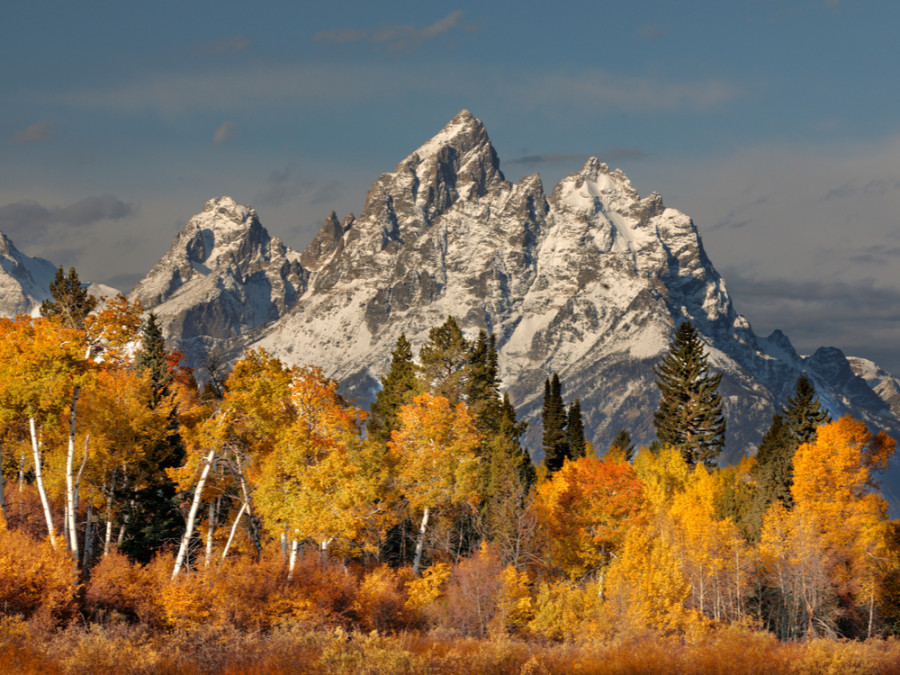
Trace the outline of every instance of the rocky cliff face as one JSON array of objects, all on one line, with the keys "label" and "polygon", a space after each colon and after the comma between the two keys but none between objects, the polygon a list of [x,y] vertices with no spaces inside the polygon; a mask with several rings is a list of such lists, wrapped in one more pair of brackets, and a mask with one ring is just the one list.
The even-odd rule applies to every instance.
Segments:
[{"label": "rocky cliff face", "polygon": [[234,357],[246,346],[261,346],[290,362],[316,364],[343,383],[344,391],[362,405],[371,402],[401,331],[418,348],[431,328],[453,315],[471,335],[482,327],[497,334],[503,382],[520,413],[531,423],[530,442],[537,449],[542,382],[553,370],[559,373],[567,400],[580,397],[590,437],[601,452],[623,427],[641,444],[653,439],[652,414],[659,400],[652,371],[678,322],[692,320],[708,344],[712,368],[724,373],[721,387],[728,419],[726,461],[754,448],[776,409],[792,394],[798,375],[806,373],[833,416],[850,413],[880,428],[898,431],[897,412],[886,389],[863,379],[838,349],[823,349],[802,358],[780,331],[761,339],[734,309],[725,284],[706,255],[697,228],[687,215],[665,206],[659,194],[641,197],[625,175],[593,158],[547,194],[537,174],[513,184],[505,179],[483,124],[464,110],[434,137],[373,183],[360,218],[329,216],[314,240],[299,257],[266,236],[251,210],[225,198],[213,201],[183,229],[170,251],[132,294],[166,319],[169,333],[190,348],[216,341]]},{"label": "rocky cliff face", "polygon": [[41,258],[32,258],[20,252],[4,234],[0,233],[0,315],[12,317],[19,313],[36,314],[42,301],[49,297],[49,287],[55,276],[57,269],[51,262]]},{"label": "rocky cliff face", "polygon": [[194,366],[202,366],[210,355],[219,358],[233,351],[257,329],[277,319],[295,304],[306,288],[308,274],[300,262],[300,255],[269,235],[260,223],[254,210],[238,204],[230,197],[208,200],[201,213],[193,217],[176,237],[170,249],[129,294],[130,300],[137,300],[155,313],[166,334],[176,340]]}]

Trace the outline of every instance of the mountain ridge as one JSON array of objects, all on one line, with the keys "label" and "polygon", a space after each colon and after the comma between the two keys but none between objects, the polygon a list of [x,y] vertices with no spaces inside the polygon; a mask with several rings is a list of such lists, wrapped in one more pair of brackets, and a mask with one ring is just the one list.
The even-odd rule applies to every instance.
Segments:
[{"label": "mountain ridge", "polygon": [[827,347],[802,357],[780,330],[761,338],[734,308],[725,282],[706,254],[698,228],[686,214],[667,206],[657,192],[642,198],[624,173],[590,157],[580,170],[562,179],[548,195],[538,173],[508,182],[482,122],[464,109],[434,136],[373,182],[359,217],[328,214],[319,232],[301,253],[268,236],[254,211],[226,196],[208,201],[175,238],[171,248],[129,295],[156,313],[169,339],[186,351],[191,365],[203,370],[205,360],[228,360],[249,347],[262,347],[288,362],[315,364],[340,381],[344,393],[364,406],[372,401],[401,331],[417,350],[432,328],[452,314],[471,337],[480,328],[496,333],[502,380],[521,416],[530,422],[529,445],[537,451],[542,384],[550,372],[559,372],[566,399],[580,398],[590,438],[601,452],[621,428],[627,428],[639,444],[653,439],[652,414],[658,400],[652,370],[679,321],[692,320],[708,346],[711,367],[724,373],[721,386],[729,427],[724,461],[730,462],[754,448],[775,412],[793,392],[797,378],[805,373],[833,416],[851,414],[894,434],[900,431],[900,382],[874,365]]}]

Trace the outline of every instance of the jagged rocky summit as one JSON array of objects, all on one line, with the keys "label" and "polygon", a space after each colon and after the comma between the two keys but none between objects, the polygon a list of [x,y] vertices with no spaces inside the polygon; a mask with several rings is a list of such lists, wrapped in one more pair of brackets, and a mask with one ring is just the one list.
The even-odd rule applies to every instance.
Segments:
[{"label": "jagged rocky summit", "polygon": [[[158,315],[169,339],[184,350],[202,378],[206,362],[235,358],[247,347],[262,347],[289,362],[315,364],[342,382],[344,392],[362,406],[373,400],[399,334],[405,333],[416,348],[426,340],[429,329],[453,315],[471,336],[483,327],[497,336],[502,380],[521,416],[530,423],[529,444],[539,458],[540,410],[544,378],[558,371],[566,399],[581,398],[586,430],[601,453],[620,429],[627,428],[639,444],[653,439],[652,414],[659,400],[652,370],[679,321],[692,320],[708,345],[712,367],[721,373],[728,429],[724,461],[732,462],[755,447],[775,411],[792,394],[797,378],[804,372],[833,417],[849,413],[890,434],[900,432],[900,381],[870,363],[828,347],[802,357],[780,331],[760,338],[734,309],[724,282],[705,253],[697,228],[688,216],[665,205],[657,193],[642,198],[624,174],[592,158],[547,194],[538,174],[507,182],[483,124],[463,110],[439,133],[374,182],[359,218],[329,215],[313,241],[299,254],[266,233],[253,210],[227,197],[211,200],[180,232],[169,251],[130,294]],[[885,490],[892,496],[900,482],[891,476]]]},{"label": "jagged rocky summit", "polygon": [[190,219],[175,239],[170,249],[154,267],[132,290],[129,297],[155,313],[165,334],[184,351],[189,363],[196,368],[225,359],[253,337],[255,331],[275,321],[294,305],[306,289],[308,273],[301,264],[301,255],[267,233],[253,209],[239,204],[229,197],[207,200],[202,212]]}]

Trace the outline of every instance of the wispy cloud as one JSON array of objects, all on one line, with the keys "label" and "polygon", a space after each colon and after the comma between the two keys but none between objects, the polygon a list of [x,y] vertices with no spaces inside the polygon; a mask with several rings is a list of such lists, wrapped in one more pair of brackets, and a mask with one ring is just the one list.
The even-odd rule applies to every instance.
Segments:
[{"label": "wispy cloud", "polygon": [[260,191],[253,197],[253,204],[260,206],[277,207],[294,200],[311,188],[313,182],[299,175],[295,166],[289,166],[273,171],[267,176]]},{"label": "wispy cloud", "polygon": [[136,207],[110,195],[88,197],[65,207],[49,207],[32,200],[24,200],[0,206],[0,230],[6,234],[16,243],[30,243],[43,237],[52,225],[67,225],[81,228],[105,220],[120,220],[136,213]]},{"label": "wispy cloud", "polygon": [[763,205],[768,201],[768,197],[763,196],[749,203],[742,204],[732,210],[723,218],[713,225],[709,227],[710,230],[729,229],[736,229],[744,227],[750,223],[751,219],[747,217],[747,213],[756,207]]},{"label": "wispy cloud", "polygon": [[251,43],[249,39],[242,35],[235,36],[199,45],[198,52],[203,56],[214,56],[224,54],[235,54],[244,51]]},{"label": "wispy cloud", "polygon": [[30,125],[16,133],[10,139],[11,142],[19,144],[37,143],[48,139],[53,136],[55,129],[55,125],[47,120],[41,120]]},{"label": "wispy cloud", "polygon": [[638,35],[643,38],[649,40],[655,40],[664,37],[667,31],[656,25],[652,24],[648,24],[641,27],[638,31]]},{"label": "wispy cloud", "polygon": [[528,167],[535,167],[566,162],[583,161],[589,156],[584,154],[548,153],[544,154],[529,155],[515,158],[509,160],[505,160],[504,163],[510,165],[520,165]]},{"label": "wispy cloud", "polygon": [[232,119],[221,124],[215,131],[212,144],[215,147],[227,142],[237,137],[239,133],[237,125]]},{"label": "wispy cloud", "polygon": [[858,196],[882,196],[888,193],[896,190],[900,190],[900,181],[895,180],[877,179],[872,179],[861,185],[855,182],[849,182],[837,188],[829,189],[826,194],[819,199],[820,202],[824,202]]},{"label": "wispy cloud", "polygon": [[153,111],[170,117],[201,111],[225,113],[256,111],[269,107],[299,106],[324,107],[346,102],[397,101],[405,97],[433,96],[449,100],[467,100],[473,108],[500,100],[520,110],[545,112],[557,110],[571,114],[572,108],[589,115],[616,112],[647,114],[666,112],[706,112],[741,97],[741,89],[722,80],[684,81],[617,75],[598,69],[522,72],[500,67],[462,65],[458,63],[426,64],[411,60],[400,63],[251,65],[212,71],[159,74],[105,89],[83,89],[30,95],[30,103],[68,106],[90,110],[106,110],[121,114]]},{"label": "wispy cloud", "polygon": [[462,27],[461,21],[464,15],[463,11],[457,10],[432,24],[420,28],[410,25],[390,25],[367,29],[344,29],[320,32],[314,37],[316,41],[335,44],[368,43],[385,47],[390,52],[411,52],[420,48],[425,42],[446,34],[452,30]]}]

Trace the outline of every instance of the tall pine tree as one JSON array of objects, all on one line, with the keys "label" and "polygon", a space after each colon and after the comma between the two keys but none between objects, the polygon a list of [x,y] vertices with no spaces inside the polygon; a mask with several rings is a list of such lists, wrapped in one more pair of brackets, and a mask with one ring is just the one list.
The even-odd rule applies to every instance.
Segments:
[{"label": "tall pine tree", "polygon": [[774,414],[772,425],[763,437],[757,450],[753,473],[756,483],[756,498],[751,519],[751,536],[757,536],[761,530],[763,517],[767,509],[774,501],[779,500],[790,510],[793,505],[791,487],[793,483],[793,462],[795,453],[801,444],[815,442],[817,428],[831,421],[828,414],[815,394],[813,387],[805,376],[801,375],[797,383],[794,396],[790,398],[780,414]]},{"label": "tall pine tree", "polygon": [[470,346],[454,318],[450,315],[443,325],[430,329],[428,340],[419,351],[419,373],[426,390],[433,394],[444,396],[454,405],[465,398],[469,382]]},{"label": "tall pine tree", "polygon": [[545,458],[545,467],[552,473],[560,469],[569,453],[567,427],[567,414],[562,397],[560,380],[555,371],[545,383],[544,398],[542,412],[543,435],[542,442]]},{"label": "tall pine tree", "polygon": [[659,408],[653,416],[658,440],[680,450],[688,464],[693,465],[702,462],[709,465],[715,464],[724,444],[726,423],[722,413],[722,400],[717,391],[722,374],[709,375],[709,365],[703,342],[693,325],[689,322],[684,322],[678,327],[670,344],[668,352],[654,369],[657,379],[656,383],[661,393]]},{"label": "tall pine tree", "polygon": [[573,460],[586,456],[587,451],[580,400],[576,399],[568,409],[566,430],[567,434],[568,457]]},{"label": "tall pine tree", "polygon": [[367,434],[369,438],[383,444],[390,440],[391,433],[399,427],[397,412],[401,406],[411,403],[416,394],[420,393],[421,388],[416,376],[416,368],[412,355],[412,348],[405,335],[401,334],[392,353],[391,364],[388,372],[381,381],[382,387],[370,409],[370,415],[367,426]]},{"label": "tall pine tree", "polygon": [[787,405],[783,412],[784,420],[788,427],[790,434],[797,445],[814,441],[818,427],[831,421],[830,417],[819,401],[811,384],[805,376],[801,375],[797,382],[794,396],[788,399]]},{"label": "tall pine tree", "polygon": [[86,319],[96,306],[98,300],[90,295],[82,285],[75,269],[71,267],[67,276],[61,265],[49,287],[51,298],[43,301],[40,308],[41,315],[45,317],[60,317],[69,328],[84,329]]},{"label": "tall pine tree", "polygon": [[631,462],[634,456],[635,449],[629,432],[623,428],[617,433],[612,442],[609,450],[610,454],[615,454],[620,455],[626,461]]}]

